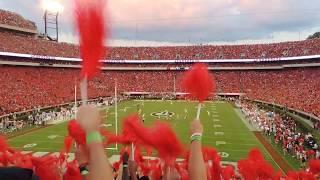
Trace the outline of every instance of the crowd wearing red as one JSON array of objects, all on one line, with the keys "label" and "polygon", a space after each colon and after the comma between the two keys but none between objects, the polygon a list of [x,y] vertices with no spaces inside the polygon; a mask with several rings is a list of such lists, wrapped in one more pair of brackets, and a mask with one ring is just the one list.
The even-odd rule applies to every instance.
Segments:
[{"label": "crowd wearing red", "polygon": [[0,24],[2,24],[17,27],[32,30],[36,30],[37,28],[34,22],[27,20],[20,15],[19,14],[4,10],[1,10],[0,8]]},{"label": "crowd wearing red", "polygon": [[[273,70],[263,71],[254,70],[246,71],[217,71],[213,73],[214,75],[217,87],[217,92],[222,93],[245,93],[248,98],[272,102],[300,110],[320,116],[320,68],[305,68],[303,69]],[[0,96],[2,100],[0,103],[0,115],[41,106],[55,105],[73,101],[74,97],[74,85],[79,82],[80,70],[61,68],[51,68],[19,67],[1,66],[0,87]],[[176,72],[174,71],[104,71],[91,81],[89,81],[89,98],[114,95],[114,84],[117,79],[118,92],[128,92],[132,91],[141,92],[175,92],[174,86],[177,92],[182,91],[180,84],[183,71]]]}]

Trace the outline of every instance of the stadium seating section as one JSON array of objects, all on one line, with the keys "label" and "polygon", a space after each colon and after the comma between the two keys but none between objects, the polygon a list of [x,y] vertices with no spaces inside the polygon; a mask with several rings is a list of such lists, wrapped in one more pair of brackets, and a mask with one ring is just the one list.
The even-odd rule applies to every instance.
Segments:
[{"label": "stadium seating section", "polygon": [[[317,55],[320,50],[320,39],[315,39],[313,40],[308,40],[293,42],[287,42],[271,44],[241,45],[211,46],[213,45],[195,46],[160,47],[115,47],[110,49],[109,53],[106,54],[106,59],[124,60],[122,59],[130,60],[167,59],[242,59],[247,58],[254,59],[287,57],[296,56]],[[56,56],[63,57],[79,57],[79,47],[72,44],[52,42],[30,36],[19,35],[8,32],[0,32],[0,42],[8,42],[1,45],[0,51],[22,53],[38,55]]]},{"label": "stadium seating section", "polygon": [[[280,70],[259,71],[255,70],[243,71],[214,71],[218,92],[238,92],[245,93],[249,98],[278,103],[290,107],[302,110],[320,116],[320,67],[315,68],[304,68]],[[79,70],[60,68],[43,68],[2,66],[0,80],[0,115],[35,107],[58,104],[73,101],[74,82],[79,81]],[[211,45],[164,47],[114,47],[109,50],[106,59],[146,60],[151,59],[155,60],[164,59],[215,59],[272,58],[313,55],[319,55],[320,49],[320,39],[287,42],[268,44],[215,46]],[[163,71],[111,71],[102,73],[89,83],[89,98],[112,95],[113,91],[115,78],[119,85],[119,92],[128,91],[173,92],[174,77],[177,77],[177,91],[180,91],[179,84],[183,72]],[[2,30],[0,34],[0,47],[0,51],[32,54],[37,55],[69,57],[79,57],[79,47],[73,44],[52,42],[36,37],[9,32]],[[0,23],[28,29],[36,29],[35,24],[19,15],[8,11],[0,10]],[[271,64],[260,62],[260,66],[271,65],[278,65],[279,61]],[[152,66],[177,66],[170,64],[156,64]],[[231,63],[223,63],[218,66],[235,66]],[[255,63],[245,64],[245,66],[255,66]],[[115,64],[111,66],[134,66],[132,65],[120,65]],[[140,63],[139,67],[146,66]]]},{"label": "stadium seating section", "polygon": [[20,15],[9,11],[1,10],[0,8],[0,24],[2,24],[17,27],[25,29],[34,30],[36,30],[37,29],[35,25],[35,23],[25,19]]},{"label": "stadium seating section", "polygon": [[[246,71],[220,71],[214,73],[217,85],[217,92],[244,92],[249,98],[262,100],[281,104],[315,114],[320,116],[320,99],[319,95],[320,89],[320,68],[308,68],[304,69],[298,69],[258,71],[254,70]],[[79,70],[59,68],[9,67],[11,66],[2,66],[0,80],[0,99],[1,97],[0,106],[2,110],[1,114],[28,109],[35,107],[58,104],[72,101],[74,96],[74,82],[78,81],[79,74]],[[112,95],[114,88],[114,83],[117,78],[119,92],[132,91],[165,92],[174,92],[174,77],[176,76],[177,91],[180,91],[179,86],[183,72],[165,71],[111,71],[100,73],[94,80],[89,82],[89,94],[90,98]]]}]

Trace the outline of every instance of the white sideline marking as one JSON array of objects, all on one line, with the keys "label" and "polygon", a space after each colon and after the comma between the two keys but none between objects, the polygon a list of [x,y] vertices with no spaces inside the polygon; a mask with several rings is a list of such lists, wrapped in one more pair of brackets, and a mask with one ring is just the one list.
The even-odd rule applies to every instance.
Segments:
[{"label": "white sideline marking", "polygon": [[21,154],[25,155],[28,154],[32,153],[32,151],[21,151]]},{"label": "white sideline marking", "polygon": [[100,127],[112,127],[112,124],[101,124]]},{"label": "white sideline marking", "polygon": [[216,145],[218,146],[221,145],[225,145],[227,143],[224,141],[216,141]]},{"label": "white sideline marking", "polygon": [[58,137],[58,135],[50,135],[49,134],[48,139],[54,139]]},{"label": "white sideline marking", "polygon": [[109,147],[104,149],[109,150],[118,150],[118,148],[114,147],[111,148]]},{"label": "white sideline marking", "polygon": [[37,146],[37,144],[35,143],[30,143],[32,144],[27,144],[22,147],[26,148],[31,148]]},{"label": "white sideline marking", "polygon": [[223,158],[225,158],[229,157],[229,154],[225,152],[218,152],[218,154]]},{"label": "white sideline marking", "polygon": [[224,134],[224,132],[215,132],[214,135],[219,136],[219,135],[223,136]]},{"label": "white sideline marking", "polygon": [[58,157],[60,154],[60,152],[55,152],[50,155],[53,156]]},{"label": "white sideline marking", "polygon": [[214,124],[214,128],[221,128],[223,126],[221,125],[217,125],[219,124],[215,125]]},{"label": "white sideline marking", "polygon": [[214,122],[219,122],[221,120],[217,119],[213,119]]},{"label": "white sideline marking", "polygon": [[32,156],[35,157],[42,157],[50,153],[48,152],[35,152],[35,154],[34,152]]},{"label": "white sideline marking", "polygon": [[119,155],[113,155],[109,158],[109,162],[112,164],[115,162],[119,161],[120,157]]},{"label": "white sideline marking", "polygon": [[216,114],[213,114],[212,117],[220,117]]},{"label": "white sideline marking", "polygon": [[217,101],[214,103],[219,104],[225,104],[227,102],[221,101]]}]

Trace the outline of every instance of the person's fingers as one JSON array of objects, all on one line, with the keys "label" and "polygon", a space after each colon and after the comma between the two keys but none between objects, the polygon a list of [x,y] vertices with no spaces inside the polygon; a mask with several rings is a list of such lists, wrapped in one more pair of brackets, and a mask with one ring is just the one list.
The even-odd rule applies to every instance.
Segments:
[{"label": "person's fingers", "polygon": [[200,121],[199,120],[195,120],[191,122],[190,127],[190,134],[198,133],[202,133],[203,131],[203,127]]}]

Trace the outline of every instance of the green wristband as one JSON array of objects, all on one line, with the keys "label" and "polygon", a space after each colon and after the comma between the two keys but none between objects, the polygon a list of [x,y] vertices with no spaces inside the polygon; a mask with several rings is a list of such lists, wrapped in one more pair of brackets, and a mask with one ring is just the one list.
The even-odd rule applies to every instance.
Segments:
[{"label": "green wristband", "polygon": [[99,132],[97,131],[93,131],[95,132],[88,133],[86,136],[86,142],[87,144],[96,143],[100,143],[102,142],[102,138]]},{"label": "green wristband", "polygon": [[199,141],[200,142],[202,138],[202,136],[200,135],[194,135],[190,137],[191,143],[194,141]]}]

